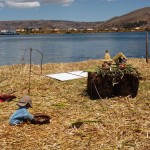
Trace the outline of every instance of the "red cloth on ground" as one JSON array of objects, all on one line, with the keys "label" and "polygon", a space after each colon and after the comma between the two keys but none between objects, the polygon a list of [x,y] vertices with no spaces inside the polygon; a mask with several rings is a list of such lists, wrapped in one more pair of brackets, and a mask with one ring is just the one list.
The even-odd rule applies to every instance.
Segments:
[{"label": "red cloth on ground", "polygon": [[6,95],[2,94],[1,96],[0,94],[0,102],[10,101],[14,99],[15,98],[17,97],[13,95]]}]

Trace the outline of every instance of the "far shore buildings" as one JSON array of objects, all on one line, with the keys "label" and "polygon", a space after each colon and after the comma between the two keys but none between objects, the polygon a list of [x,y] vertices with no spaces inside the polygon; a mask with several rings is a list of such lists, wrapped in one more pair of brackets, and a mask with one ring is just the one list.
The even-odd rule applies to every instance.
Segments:
[{"label": "far shore buildings", "polygon": [[[124,32],[129,31],[133,32],[138,31],[144,31],[148,28],[144,27],[146,28],[142,27],[134,27],[136,28],[127,29],[120,27],[121,28],[117,27],[104,27],[96,29],[97,28],[85,28],[87,29],[83,28],[79,29],[73,28],[63,29],[55,28],[51,29],[45,28],[39,28],[31,27],[27,27],[25,28],[19,28],[15,30],[18,33],[79,33],[77,32],[82,33],[82,32],[84,33],[105,32]],[[8,29],[4,29],[2,30],[6,30]]]},{"label": "far shore buildings", "polygon": [[[23,28],[21,29],[16,29],[16,32],[20,33],[28,31],[35,32],[37,32],[41,30],[38,28]],[[70,31],[74,32],[83,31],[93,32],[95,30],[93,28],[81,29],[71,28],[69,28],[64,30],[68,31],[72,32]],[[53,29],[49,29],[50,31],[58,33],[57,32],[59,33],[61,31],[65,31],[61,29],[55,28]],[[42,30],[44,30],[43,28]]]}]

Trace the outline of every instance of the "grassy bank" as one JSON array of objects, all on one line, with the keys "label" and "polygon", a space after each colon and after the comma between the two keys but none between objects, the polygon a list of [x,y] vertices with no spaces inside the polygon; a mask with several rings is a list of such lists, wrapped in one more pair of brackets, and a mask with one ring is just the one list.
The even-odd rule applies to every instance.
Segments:
[{"label": "grassy bank", "polygon": [[[150,149],[150,64],[147,64],[144,59],[129,59],[127,64],[132,64],[142,74],[143,78],[140,82],[140,84],[137,97],[133,99],[129,97],[117,97],[109,99],[97,100],[90,100],[90,99],[86,91],[87,82],[87,78],[80,79],[63,82],[44,76],[47,74],[77,70],[82,70],[103,64],[101,60],[91,60],[75,63],[51,63],[43,65],[43,75],[40,74],[40,66],[36,65],[32,66],[30,93],[33,103],[33,108],[29,110],[32,113],[44,113],[52,117],[51,124],[41,125],[32,125],[32,124],[13,127],[8,124],[9,117],[14,111],[17,108],[16,103],[22,96],[28,94],[29,86],[29,65],[24,65],[0,66],[0,93],[6,94],[10,93],[14,94],[17,98],[10,102],[0,103],[0,149],[13,149],[18,150],[22,149],[33,150],[33,149],[40,150],[107,150],[146,150]],[[70,128],[72,122],[83,121],[83,125],[78,128]]]}]

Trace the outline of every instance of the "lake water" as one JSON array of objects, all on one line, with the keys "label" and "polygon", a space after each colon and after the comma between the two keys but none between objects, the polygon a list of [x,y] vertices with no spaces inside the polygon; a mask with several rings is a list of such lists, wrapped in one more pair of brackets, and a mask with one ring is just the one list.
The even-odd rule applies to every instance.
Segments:
[{"label": "lake water", "polygon": [[[86,60],[91,59],[102,59],[105,54],[105,50],[108,49],[112,58],[114,56],[119,52],[123,52],[127,57],[145,58],[146,44],[146,32],[132,32],[120,33],[116,32],[114,33],[100,33],[78,34],[58,34],[26,35],[8,36],[0,35],[0,65],[7,65],[23,63],[29,63],[30,53],[30,49],[32,49],[32,63],[36,64],[40,64],[41,60],[41,53],[43,54],[43,63],[56,62],[74,62]],[[37,52],[39,51],[42,53]]]}]

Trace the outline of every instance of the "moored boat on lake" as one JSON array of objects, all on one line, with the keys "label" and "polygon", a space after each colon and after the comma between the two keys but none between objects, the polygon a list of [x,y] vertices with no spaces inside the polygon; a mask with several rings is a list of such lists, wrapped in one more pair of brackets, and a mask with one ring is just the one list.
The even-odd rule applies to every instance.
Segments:
[{"label": "moored boat on lake", "polygon": [[19,35],[19,33],[18,33],[14,30],[1,30],[0,35]]}]

